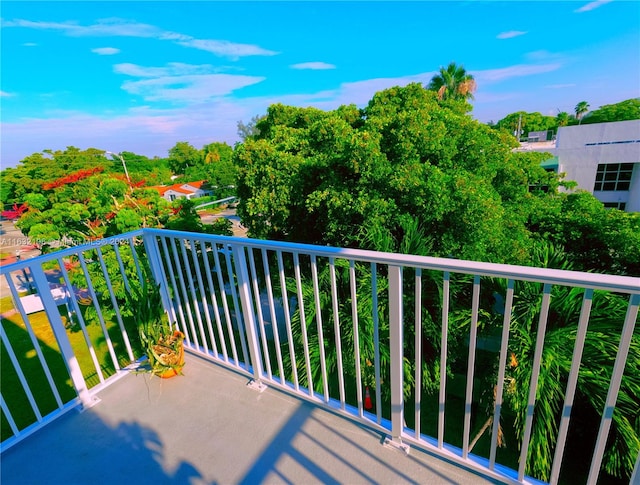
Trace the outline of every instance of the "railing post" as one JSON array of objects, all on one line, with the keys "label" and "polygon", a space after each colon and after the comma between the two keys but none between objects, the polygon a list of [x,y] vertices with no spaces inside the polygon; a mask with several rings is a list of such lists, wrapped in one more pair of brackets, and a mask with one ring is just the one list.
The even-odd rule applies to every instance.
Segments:
[{"label": "railing post", "polygon": [[41,265],[34,264],[30,269],[34,281],[40,298],[46,313],[59,348],[68,370],[74,387],[82,404],[83,408],[89,408],[99,402],[98,398],[91,395],[68,337],[56,303],[51,293],[49,283]]},{"label": "railing post", "polygon": [[390,335],[390,372],[392,437],[385,439],[384,444],[391,446],[408,454],[410,447],[402,442],[402,438],[404,426],[403,372],[403,310],[402,267],[398,266],[389,266],[389,313]]},{"label": "railing post", "polygon": [[[173,306],[171,298],[167,287],[167,283],[163,277],[164,273],[160,256],[158,244],[156,236],[143,230],[143,242],[147,258],[155,284],[160,286],[160,292],[164,308],[171,319],[174,314],[171,310]],[[176,323],[175,321],[171,323]]]},{"label": "railing post", "polygon": [[244,324],[247,337],[252,368],[254,378],[249,384],[252,388],[261,392],[266,389],[266,385],[262,383],[263,371],[260,351],[256,328],[256,320],[251,297],[250,286],[250,280],[244,248],[240,245],[233,245],[232,247],[235,270],[238,286],[239,297],[241,302]]}]

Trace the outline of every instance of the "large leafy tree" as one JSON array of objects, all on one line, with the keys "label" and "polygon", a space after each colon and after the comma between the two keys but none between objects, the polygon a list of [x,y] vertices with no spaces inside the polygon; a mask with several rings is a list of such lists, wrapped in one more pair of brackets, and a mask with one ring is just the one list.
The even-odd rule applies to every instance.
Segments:
[{"label": "large leafy tree", "polygon": [[22,203],[25,195],[33,193],[42,193],[47,184],[81,170],[90,170],[98,168],[107,173],[116,172],[123,169],[117,167],[114,162],[104,156],[104,151],[92,148],[85,150],[81,150],[75,147],[67,147],[67,149],[55,151],[45,150],[40,153],[35,153],[25,158],[14,168],[7,168],[1,172],[2,185],[2,203]]},{"label": "large leafy tree", "polygon": [[147,186],[170,183],[172,174],[169,166],[168,159],[164,158],[156,158],[151,159],[145,156],[125,151],[120,154],[125,161],[131,180],[135,183]]},{"label": "large leafy tree", "polygon": [[348,105],[329,112],[273,104],[259,124],[260,135],[237,146],[233,156],[238,168],[239,215],[252,236],[322,244],[375,248],[366,233],[372,228],[397,242],[402,241],[409,220],[417,221],[425,233],[433,236],[432,254],[482,260],[526,262],[529,240],[524,224],[528,208],[538,199],[550,196],[542,190],[530,190],[530,186],[551,188],[550,193],[555,191],[558,176],[545,172],[539,165],[542,155],[512,153],[515,142],[511,136],[495,131],[463,114],[440,104],[435,93],[414,84],[378,92],[363,111]]},{"label": "large leafy tree", "polygon": [[434,75],[428,85],[428,89],[436,92],[439,100],[474,100],[473,94],[476,89],[476,83],[473,76],[467,72],[462,65],[458,65],[453,61],[446,67],[441,67],[438,74]]},{"label": "large leafy tree", "polygon": [[226,143],[214,142],[203,147],[201,151],[201,161],[195,165],[187,167],[184,173],[184,179],[188,181],[201,180],[209,181],[209,185],[220,188],[235,185],[236,174],[235,167],[232,160],[233,148]]},{"label": "large leafy tree", "polygon": [[41,194],[35,193],[26,196],[25,200],[30,209],[16,222],[20,229],[32,239],[45,244],[54,242],[58,245],[71,245],[144,227],[162,227],[163,223],[171,214],[171,209],[166,201],[160,197],[157,191],[150,189],[134,189],[125,181],[106,174],[98,174],[76,181],[70,181],[61,185],[56,184]]},{"label": "large leafy tree", "polygon": [[640,216],[636,213],[628,213],[615,209],[606,209],[600,201],[585,190],[572,193],[561,194],[531,211],[527,224],[530,230],[538,239],[543,239],[563,248],[571,258],[576,268],[583,271],[596,271],[606,273],[640,276]]},{"label": "large leafy tree", "polygon": [[583,117],[582,122],[584,124],[598,123],[620,121],[640,119],[640,98],[633,98],[614,104],[601,106],[600,108],[592,111]]},{"label": "large leafy tree", "polygon": [[[505,130],[514,135],[519,127],[523,135],[533,131],[542,131],[556,128],[562,120],[565,120],[564,115],[559,118],[555,118],[551,116],[545,116],[538,112],[528,113],[523,111],[519,111],[508,115],[504,118],[498,121],[493,127]],[[569,121],[567,116],[566,121]]]},{"label": "large leafy tree", "polygon": [[202,159],[202,152],[187,142],[177,142],[176,145],[169,150],[169,154],[168,161],[170,169],[177,175],[184,174],[189,167],[193,167],[200,163]]},{"label": "large leafy tree", "polygon": [[[67,147],[67,149],[54,151],[46,150],[40,153],[35,153],[22,160],[16,167],[3,170],[0,174],[2,181],[0,185],[1,200],[3,204],[23,203],[27,194],[42,193],[51,189],[51,184],[64,185],[74,179],[86,178],[91,172],[108,174],[127,182],[122,163],[118,157],[113,158],[103,150],[92,148],[81,150],[75,147]],[[166,159],[152,159],[130,152],[124,152],[120,155],[124,158],[130,177],[131,183],[136,186],[154,185],[169,182],[171,177],[171,173]]]}]

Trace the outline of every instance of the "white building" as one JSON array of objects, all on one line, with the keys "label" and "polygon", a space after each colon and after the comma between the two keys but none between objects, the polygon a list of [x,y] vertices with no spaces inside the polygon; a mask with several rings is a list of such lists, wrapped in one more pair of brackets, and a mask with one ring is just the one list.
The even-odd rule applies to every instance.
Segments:
[{"label": "white building", "polygon": [[172,201],[181,198],[191,199],[205,196],[213,194],[213,190],[210,189],[205,181],[195,181],[197,182],[180,183],[169,186],[161,186],[149,187],[156,189],[162,197],[168,201]]},{"label": "white building", "polygon": [[[543,151],[552,153],[557,161],[557,172],[566,174],[564,179],[577,182],[579,188],[590,192],[607,206],[631,212],[640,212],[640,120],[626,121],[559,127],[554,147],[552,143],[524,143],[519,150]],[[549,168],[555,168],[554,160],[544,163]]]}]

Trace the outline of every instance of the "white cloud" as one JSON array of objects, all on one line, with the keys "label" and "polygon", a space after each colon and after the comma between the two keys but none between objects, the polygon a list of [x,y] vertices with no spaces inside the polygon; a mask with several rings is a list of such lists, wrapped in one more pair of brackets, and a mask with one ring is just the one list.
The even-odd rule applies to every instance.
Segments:
[{"label": "white cloud", "polygon": [[16,95],[5,91],[0,91],[0,97],[11,97]]},{"label": "white cloud", "polygon": [[301,63],[291,65],[290,68],[294,69],[305,70],[325,70],[336,69],[335,65],[323,62],[307,62]]},{"label": "white cloud", "polygon": [[483,70],[471,72],[475,79],[478,83],[503,81],[515,77],[520,77],[534,75],[553,71],[559,69],[562,65],[559,63],[554,63],[550,64],[530,65],[523,64],[511,66],[503,68],[487,70]]},{"label": "white cloud", "polygon": [[99,55],[113,55],[117,54],[121,52],[120,49],[109,47],[105,47],[101,48],[95,48],[90,51]]},{"label": "white cloud", "polygon": [[22,46],[29,47],[34,47],[38,45],[37,43],[31,42],[25,42],[27,43],[23,43]]},{"label": "white cloud", "polygon": [[499,39],[507,39],[516,37],[524,35],[528,32],[524,31],[521,31],[511,30],[513,31],[509,31],[503,32],[497,35],[498,40]]},{"label": "white cloud", "polygon": [[240,88],[261,82],[265,78],[224,74],[210,74],[204,75],[170,76],[134,81],[127,81],[121,86],[124,90],[132,94],[141,95],[146,101],[164,101],[190,103],[198,103],[227,95]]},{"label": "white cloud", "polygon": [[577,85],[574,83],[568,83],[564,84],[555,84],[543,86],[546,88],[549,89],[562,89],[575,87]]},{"label": "white cloud", "polygon": [[196,39],[191,39],[187,40],[182,40],[176,43],[183,46],[195,48],[209,52],[219,56],[229,57],[235,59],[245,56],[271,56],[279,54],[277,52],[265,49],[255,45],[233,43],[228,41]]},{"label": "white cloud", "polygon": [[170,63],[163,67],[147,67],[126,63],[114,65],[114,72],[142,79],[125,81],[121,88],[132,94],[141,96],[148,101],[164,101],[184,103],[200,103],[227,95],[238,89],[264,81],[264,77],[251,76],[216,73],[214,68],[209,65],[193,65],[181,63]]},{"label": "white cloud", "polygon": [[215,69],[210,65],[196,65],[181,63],[169,63],[164,67],[147,67],[129,63],[114,64],[114,72],[127,75],[134,77],[149,77],[172,76],[177,76],[199,74],[211,74]]},{"label": "white cloud", "polygon": [[596,0],[591,2],[590,2],[575,10],[573,11],[576,13],[580,13],[590,11],[595,9],[610,2],[614,0]]},{"label": "white cloud", "polygon": [[56,30],[70,36],[122,37],[154,38],[158,40],[171,41],[183,46],[207,51],[219,56],[228,57],[234,59],[245,56],[271,56],[279,53],[254,45],[230,42],[225,40],[197,39],[185,34],[163,30],[152,25],[115,18],[102,19],[93,24],[87,25],[81,25],[74,22],[41,22],[22,19],[12,20],[2,20],[0,24],[3,28],[14,27],[19,27],[43,30]]}]

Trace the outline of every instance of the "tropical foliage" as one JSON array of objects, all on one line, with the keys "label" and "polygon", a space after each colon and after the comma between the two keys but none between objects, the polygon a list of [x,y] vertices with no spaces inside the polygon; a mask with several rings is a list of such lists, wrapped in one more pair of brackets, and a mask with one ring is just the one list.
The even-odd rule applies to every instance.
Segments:
[{"label": "tropical foliage", "polygon": [[151,282],[144,282],[141,286],[134,285],[128,299],[128,306],[132,311],[134,320],[137,326],[139,342],[148,360],[149,371],[160,377],[175,374],[181,374],[184,366],[183,345],[184,335],[179,331],[172,328],[163,307],[159,287],[155,287]]},{"label": "tropical foliage", "polygon": [[[153,182],[171,180],[168,165],[126,152],[122,154],[129,171],[130,179],[123,174],[124,167],[105,156],[105,152],[93,149],[82,151],[71,147],[64,151],[45,152],[28,157],[18,167],[2,171],[3,195],[6,201],[19,200],[23,204],[17,224],[23,232],[46,251],[52,242],[58,248],[146,227],[163,227],[228,235],[232,234],[229,220],[212,225],[204,225],[194,210],[194,204],[181,199],[171,204],[161,197],[156,189],[147,187]],[[203,172],[193,175],[210,175],[216,183],[233,185],[235,174],[231,160],[231,149],[227,144],[213,144],[207,146]]]},{"label": "tropical foliage", "polygon": [[[522,134],[526,135],[531,132],[535,131],[554,130],[559,124],[558,118],[550,116],[545,116],[538,112],[530,113],[520,111],[508,115],[493,126],[498,129],[503,129],[514,136],[519,127]],[[568,118],[565,120],[568,122]]]},{"label": "tropical foliage", "polygon": [[377,93],[363,110],[348,105],[329,112],[273,104],[259,124],[260,135],[237,146],[233,156],[238,168],[238,214],[254,237],[373,249],[365,232],[369,227],[384,233],[399,246],[407,221],[416,220],[424,234],[429,234],[433,243],[431,254],[477,260],[526,263],[531,236],[525,226],[529,211],[551,197],[559,183],[556,175],[548,173],[539,166],[545,155],[534,153],[512,153],[515,143],[513,137],[497,132],[461,113],[439,104],[436,94],[413,83],[403,88],[397,87]]},{"label": "tropical foliage", "polygon": [[441,67],[438,74],[434,75],[427,87],[428,89],[436,92],[439,100],[474,100],[473,94],[476,89],[476,83],[473,76],[467,72],[462,65],[457,65],[453,61],[446,67]]},{"label": "tropical foliage", "polygon": [[593,111],[588,111],[588,103],[584,102],[578,103],[577,108],[585,109],[582,103],[586,103],[587,111],[582,113],[580,117],[575,114],[570,114],[566,112],[560,112],[554,117],[543,115],[537,112],[531,113],[520,111],[510,114],[490,126],[500,129],[504,129],[513,135],[517,129],[519,120],[521,116],[521,130],[525,135],[532,131],[555,130],[559,127],[581,124],[599,123],[620,121],[640,119],[640,98],[634,98],[609,105],[605,105]]},{"label": "tropical foliage", "polygon": [[581,123],[586,124],[610,122],[618,121],[635,120],[640,119],[640,98],[635,98],[609,105],[605,105],[595,110],[591,111],[582,118]]},{"label": "tropical foliage", "polygon": [[[526,470],[533,475],[548,481],[564,398],[578,331],[578,325],[585,290],[553,285],[550,299],[549,316],[546,329],[537,390],[529,460]],[[573,414],[573,418],[587,421],[582,424],[588,428],[597,429],[600,414],[605,406],[609,382],[618,349],[618,342],[628,302],[622,297],[606,292],[594,291],[593,299],[577,386],[576,406],[582,410]],[[515,417],[516,435],[523,436],[534,353],[540,316],[542,289],[540,284],[518,282],[514,289],[515,298],[513,304],[509,347],[512,357],[507,369],[507,379],[512,383],[506,397]],[[640,360],[631,358],[627,363],[618,401],[611,440],[605,455],[604,469],[613,476],[630,476],[640,447],[640,426],[637,411],[640,407]],[[552,246],[543,246],[534,255],[537,266],[574,269],[566,256]],[[629,355],[640,355],[640,332],[635,333]],[[495,281],[494,290],[506,295],[506,281]],[[499,329],[503,323],[499,317],[492,325]],[[579,435],[574,433],[569,439],[580,440]],[[576,440],[568,446],[582,446]]]},{"label": "tropical foliage", "polygon": [[580,122],[583,117],[588,111],[590,106],[589,105],[586,101],[580,101],[575,107],[575,111],[576,117]]}]

